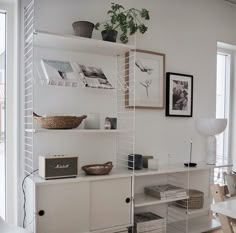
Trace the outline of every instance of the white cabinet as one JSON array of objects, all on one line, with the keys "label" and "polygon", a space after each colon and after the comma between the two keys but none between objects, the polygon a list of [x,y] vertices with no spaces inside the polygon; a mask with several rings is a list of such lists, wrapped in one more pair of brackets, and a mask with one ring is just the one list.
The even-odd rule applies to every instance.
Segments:
[{"label": "white cabinet", "polygon": [[35,193],[36,197],[35,209],[37,214],[35,223],[36,233],[81,233],[107,229],[124,229],[131,224],[131,177],[123,177],[125,178],[120,178],[84,181],[80,181],[77,179],[70,179],[58,182],[59,181],[50,181],[47,183],[40,183],[36,185]]},{"label": "white cabinet", "polygon": [[91,182],[91,194],[90,192],[91,200],[91,204],[90,208],[91,212],[91,230],[96,230],[118,226],[131,224],[131,178],[123,178],[121,179],[105,180]]},{"label": "white cabinet", "polygon": [[89,182],[75,182],[71,183],[64,183],[45,185],[36,185],[36,212],[38,213],[36,216],[36,233],[64,233],[66,232],[71,233],[75,232],[80,233],[89,231],[89,194]]},{"label": "white cabinet", "polygon": [[[194,168],[188,168],[181,164],[172,164],[160,167],[159,171],[155,171],[146,169],[138,171],[135,171],[134,198],[134,212],[152,211],[165,218],[167,223],[167,233],[174,233],[178,232],[185,233],[200,233],[216,229],[220,227],[220,223],[209,215],[211,199],[211,195],[208,188],[213,181],[212,173],[213,174],[215,168],[220,169],[233,166],[229,164],[215,165],[207,165],[200,163]],[[187,189],[196,189],[204,192],[204,205],[202,209],[193,209],[183,208],[175,203],[176,200],[184,199],[188,199],[188,196],[176,198],[168,198],[161,200],[155,197],[149,196],[144,193],[144,187],[160,184],[167,184],[167,183]],[[197,181],[201,180],[201,182]]]}]

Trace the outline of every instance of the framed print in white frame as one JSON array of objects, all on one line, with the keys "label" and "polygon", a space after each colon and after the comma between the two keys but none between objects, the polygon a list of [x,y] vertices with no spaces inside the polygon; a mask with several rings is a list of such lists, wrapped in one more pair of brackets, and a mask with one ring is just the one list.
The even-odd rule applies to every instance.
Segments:
[{"label": "framed print in white frame", "polygon": [[175,73],[167,72],[166,75],[166,116],[185,117],[192,117],[193,103],[193,75]]},{"label": "framed print in white frame", "polygon": [[164,86],[165,64],[165,54],[150,51],[142,50],[135,50],[135,60],[133,69],[130,67],[129,60],[129,53],[126,54],[126,63],[127,67],[126,71],[126,83],[129,83],[129,70],[134,70],[135,74],[135,86],[134,84],[135,92],[135,97],[134,101],[130,99],[133,98],[133,95],[129,95],[129,88],[126,92],[125,99],[126,107],[133,107],[137,108],[156,109],[164,109]]}]

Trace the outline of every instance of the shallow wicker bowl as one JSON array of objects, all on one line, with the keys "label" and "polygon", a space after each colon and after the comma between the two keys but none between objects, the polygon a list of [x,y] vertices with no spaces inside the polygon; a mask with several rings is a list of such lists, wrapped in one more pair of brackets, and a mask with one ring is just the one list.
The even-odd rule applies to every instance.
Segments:
[{"label": "shallow wicker bowl", "polygon": [[34,116],[39,124],[41,128],[50,129],[72,129],[78,127],[87,116],[85,115],[79,117],[75,116],[52,116],[42,117],[36,114],[34,114]]},{"label": "shallow wicker bowl", "polygon": [[102,164],[96,164],[83,166],[82,168],[86,173],[88,175],[105,175],[109,174],[109,173],[112,169],[113,167],[112,162],[109,161],[109,162]]}]

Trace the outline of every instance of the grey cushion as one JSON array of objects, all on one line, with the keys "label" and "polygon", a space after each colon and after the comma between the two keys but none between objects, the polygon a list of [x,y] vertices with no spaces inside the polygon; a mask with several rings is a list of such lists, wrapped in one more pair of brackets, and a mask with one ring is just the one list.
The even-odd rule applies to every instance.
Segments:
[{"label": "grey cushion", "polygon": [[0,232],[3,233],[29,233],[28,231],[22,228],[8,224],[0,217]]},{"label": "grey cushion", "polygon": [[235,195],[236,193],[236,174],[231,174],[233,173],[229,174],[226,173],[224,174],[228,190],[228,191],[230,195]]}]

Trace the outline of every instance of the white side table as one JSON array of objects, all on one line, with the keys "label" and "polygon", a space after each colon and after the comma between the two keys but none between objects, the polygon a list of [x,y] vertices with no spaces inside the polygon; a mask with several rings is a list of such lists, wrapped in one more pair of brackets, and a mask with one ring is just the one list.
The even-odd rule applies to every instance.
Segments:
[{"label": "white side table", "polygon": [[226,201],[216,203],[211,205],[211,210],[216,213],[220,214],[236,219],[236,199],[233,199],[229,200],[224,200]]}]

